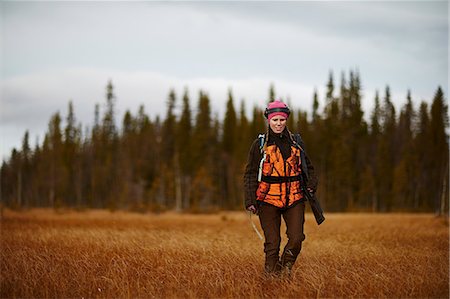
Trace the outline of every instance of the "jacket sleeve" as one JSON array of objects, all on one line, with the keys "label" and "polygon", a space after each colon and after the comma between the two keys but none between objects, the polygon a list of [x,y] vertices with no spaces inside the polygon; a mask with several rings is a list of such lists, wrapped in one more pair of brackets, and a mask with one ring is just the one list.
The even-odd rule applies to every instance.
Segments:
[{"label": "jacket sleeve", "polygon": [[258,182],[257,178],[258,174],[259,163],[261,159],[261,154],[259,150],[259,143],[257,138],[253,143],[249,151],[247,163],[245,168],[244,177],[244,187],[245,209],[251,205],[256,205],[256,191],[258,187]]},{"label": "jacket sleeve", "polygon": [[308,179],[307,188],[311,188],[315,192],[317,191],[318,179],[317,174],[316,176],[315,170],[312,164],[312,163],[307,155],[305,155],[306,163],[308,171]]}]

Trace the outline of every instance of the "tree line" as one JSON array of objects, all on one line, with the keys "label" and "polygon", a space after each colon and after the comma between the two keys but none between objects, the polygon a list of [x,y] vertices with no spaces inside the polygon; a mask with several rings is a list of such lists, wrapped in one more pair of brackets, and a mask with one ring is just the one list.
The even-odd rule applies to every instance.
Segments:
[{"label": "tree line", "polygon": [[[43,142],[30,148],[29,133],[25,132],[21,148],[12,150],[10,157],[1,165],[1,200],[3,205],[12,208],[51,207],[56,208],[67,207],[80,209],[93,208],[124,209],[138,211],[160,211],[170,209],[179,211],[202,212],[224,209],[241,209],[243,205],[243,174],[249,148],[259,133],[268,130],[261,107],[253,107],[251,118],[246,115],[245,100],[237,108],[230,88],[223,119],[212,115],[209,95],[204,91],[199,91],[196,109],[192,109],[187,88],[179,99],[173,89],[168,93],[166,117],[150,119],[142,104],[136,114],[126,110],[118,127],[116,123],[114,86],[110,80],[106,88],[106,104],[101,114],[99,103],[95,105],[94,121],[91,128],[83,127],[76,119],[72,102],[68,103],[68,110],[64,119],[58,111],[51,116]],[[378,212],[401,211],[417,211],[441,213],[448,211],[449,177],[448,108],[442,89],[438,87],[430,105],[423,100],[418,108],[414,107],[409,90],[405,96],[406,102],[398,113],[392,102],[389,85],[381,95],[377,90],[374,100],[374,107],[366,121],[361,106],[361,83],[359,73],[350,71],[348,76],[342,72],[340,86],[336,86],[332,71],[328,79],[323,107],[320,107],[317,92],[313,94],[311,115],[294,107],[288,120],[288,126],[292,132],[300,132],[319,177],[318,197],[326,211],[367,211]],[[267,102],[276,99],[275,87],[270,85]],[[177,116],[175,108],[181,106],[181,111]]]}]

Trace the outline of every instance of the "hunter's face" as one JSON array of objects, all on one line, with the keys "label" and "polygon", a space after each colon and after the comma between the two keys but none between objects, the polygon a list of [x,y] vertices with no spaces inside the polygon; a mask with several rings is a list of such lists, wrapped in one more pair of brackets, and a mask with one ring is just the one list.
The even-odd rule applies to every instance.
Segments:
[{"label": "hunter's face", "polygon": [[272,117],[269,122],[270,127],[274,133],[279,133],[283,132],[284,128],[286,127],[286,123],[287,119],[283,116],[279,115],[275,115],[277,116]]}]

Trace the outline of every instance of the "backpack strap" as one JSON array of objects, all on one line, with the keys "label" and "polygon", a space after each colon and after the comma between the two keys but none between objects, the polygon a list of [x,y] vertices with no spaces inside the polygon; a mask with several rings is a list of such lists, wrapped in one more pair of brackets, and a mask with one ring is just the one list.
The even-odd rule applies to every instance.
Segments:
[{"label": "backpack strap", "polygon": [[258,178],[257,176],[258,182],[261,182],[262,178],[262,172],[263,164],[266,158],[266,154],[264,150],[264,146],[266,139],[266,134],[260,134],[258,135],[259,145],[259,149],[262,156],[262,158],[260,161],[258,171]]},{"label": "backpack strap", "polygon": [[259,149],[261,153],[262,154],[264,150],[264,146],[266,139],[266,134],[260,134],[258,135],[259,145]]},{"label": "backpack strap", "polygon": [[303,141],[300,134],[298,133],[294,133],[296,134],[291,134],[291,138],[294,144],[294,146],[296,146],[302,150],[305,150],[304,142]]},{"label": "backpack strap", "polygon": [[291,137],[295,146],[300,149],[301,168],[304,175],[306,179],[306,182],[309,178],[309,175],[307,166],[306,157],[306,153],[305,146],[300,134],[298,133],[294,133],[296,134],[291,134]]}]

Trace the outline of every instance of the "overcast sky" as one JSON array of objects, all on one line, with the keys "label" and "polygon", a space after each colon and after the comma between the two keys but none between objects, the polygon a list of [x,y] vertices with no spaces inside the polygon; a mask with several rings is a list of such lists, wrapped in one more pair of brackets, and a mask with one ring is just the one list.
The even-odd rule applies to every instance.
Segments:
[{"label": "overcast sky", "polygon": [[111,79],[115,87],[116,101],[116,120],[119,125],[127,108],[134,114],[142,103],[152,119],[157,115],[164,116],[166,99],[170,89],[174,88],[179,101],[187,86],[193,110],[197,105],[199,89],[205,90],[210,95],[213,113],[223,116],[228,88],[232,89],[236,108],[244,98],[249,112],[255,104],[262,107],[266,101],[270,84],[274,84],[277,97],[289,98],[292,108],[310,111],[314,89],[318,89],[320,101],[323,105],[324,88],[331,70],[335,74],[335,83],[339,86],[341,73],[357,69],[362,79],[364,116],[370,115],[376,89],[383,95],[386,85],[390,86],[394,103],[398,109],[405,103],[406,93],[410,88],[416,109],[422,100],[430,102],[438,86],[442,86],[448,100],[448,19],[449,9],[447,1],[354,2],[271,2],[1,2],[1,92],[0,109],[1,159],[8,158],[13,147],[20,148],[22,137],[27,129],[30,133],[30,142],[33,148],[37,139],[41,144],[51,115],[58,111],[65,118],[69,100],[73,101],[77,119],[84,127],[93,125],[95,103],[104,104],[106,83]]}]

